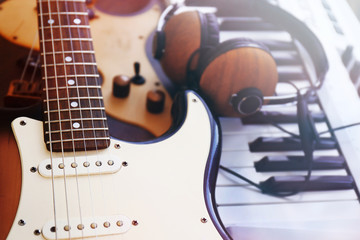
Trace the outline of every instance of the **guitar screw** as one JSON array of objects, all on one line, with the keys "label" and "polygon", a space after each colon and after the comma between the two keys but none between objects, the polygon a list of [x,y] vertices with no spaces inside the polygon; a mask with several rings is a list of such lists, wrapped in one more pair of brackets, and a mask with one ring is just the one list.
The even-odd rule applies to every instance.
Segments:
[{"label": "guitar screw", "polygon": [[127,165],[129,164],[125,161],[121,163],[123,164],[122,165],[125,167],[129,166]]},{"label": "guitar screw", "polygon": [[197,100],[196,99],[192,99],[193,102],[197,102]]},{"label": "guitar screw", "polygon": [[114,145],[115,149],[120,149],[121,145],[120,147],[120,143],[119,145],[118,143]]},{"label": "guitar screw", "polygon": [[201,222],[204,223],[208,222],[207,221],[207,219],[205,218],[201,218]]},{"label": "guitar screw", "polygon": [[21,126],[25,126],[27,124],[26,121],[22,120],[21,119],[20,124]]},{"label": "guitar screw", "polygon": [[30,170],[33,174],[34,173],[37,171],[37,168],[35,167],[31,167]]},{"label": "guitar screw", "polygon": [[23,226],[27,223],[22,219],[21,218],[18,222],[18,224],[21,226]]},{"label": "guitar screw", "polygon": [[51,170],[51,164],[47,164],[46,167],[47,170]]},{"label": "guitar screw", "polygon": [[132,223],[133,226],[137,226],[138,225],[138,221],[137,220],[133,220]]},{"label": "guitar screw", "polygon": [[41,231],[39,229],[35,229],[37,230],[34,230],[34,235],[38,235],[37,236],[41,234]]}]

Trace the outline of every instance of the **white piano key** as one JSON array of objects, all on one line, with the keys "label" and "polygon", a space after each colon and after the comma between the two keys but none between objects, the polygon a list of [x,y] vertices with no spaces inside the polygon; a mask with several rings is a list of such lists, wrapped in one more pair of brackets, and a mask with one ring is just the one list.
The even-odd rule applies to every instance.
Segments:
[{"label": "white piano key", "polygon": [[353,190],[344,190],[322,191],[314,191],[302,192],[286,197],[279,197],[261,193],[260,191],[254,187],[246,186],[236,186],[232,187],[218,187],[216,190],[216,201],[218,206],[229,205],[248,205],[271,204],[293,203],[315,202],[349,200],[356,200],[357,196]]},{"label": "white piano key", "polygon": [[358,200],[348,200],[346,201],[325,201],[321,202],[291,203],[277,204],[264,204],[224,206],[219,206],[218,209],[220,217],[226,226],[232,225],[259,226],[269,225],[289,228],[293,227],[295,228],[303,222],[307,222],[310,228],[313,221],[328,221],[332,220],[338,222],[340,225],[343,220],[354,219],[360,219],[360,206]]},{"label": "white piano key", "polygon": [[[262,172],[256,172],[255,167],[250,167],[246,168],[231,168],[231,170],[251,180],[256,183],[259,183],[260,181],[264,181],[273,176],[289,176],[306,175],[308,171],[296,171]],[[217,186],[236,186],[249,185],[249,184],[233,175],[224,171],[220,169],[218,175]],[[338,169],[334,170],[312,170],[312,176],[338,175],[346,176],[347,174],[345,169]],[[233,190],[235,189],[230,189]]]}]

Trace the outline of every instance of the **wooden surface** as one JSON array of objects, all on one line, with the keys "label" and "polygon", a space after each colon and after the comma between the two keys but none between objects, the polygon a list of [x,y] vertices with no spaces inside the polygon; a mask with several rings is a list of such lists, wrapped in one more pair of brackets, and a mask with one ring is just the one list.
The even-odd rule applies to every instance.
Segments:
[{"label": "wooden surface", "polygon": [[200,47],[201,33],[200,20],[198,14],[195,12],[185,12],[174,16],[166,23],[164,31],[165,35],[165,51],[161,59],[161,64],[164,71],[170,79],[174,82],[178,84],[186,84],[186,66],[190,57],[192,53]]}]

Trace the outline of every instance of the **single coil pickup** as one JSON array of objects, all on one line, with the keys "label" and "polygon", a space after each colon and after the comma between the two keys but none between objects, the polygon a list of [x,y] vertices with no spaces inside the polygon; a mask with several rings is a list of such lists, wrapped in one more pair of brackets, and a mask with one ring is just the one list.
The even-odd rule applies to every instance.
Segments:
[{"label": "single coil pickup", "polygon": [[106,156],[101,155],[97,156],[76,156],[60,158],[47,159],[43,161],[39,164],[38,169],[39,173],[44,177],[52,177],[52,173],[56,177],[62,177],[66,174],[65,176],[93,175],[98,174],[107,174],[114,173],[120,170],[122,165],[120,159],[115,156]]},{"label": "single coil pickup", "polygon": [[42,233],[45,239],[52,240],[59,239],[57,240],[66,239],[81,239],[91,237],[96,237],[113,235],[120,234],[124,233],[129,230],[131,226],[131,222],[129,218],[125,216],[119,215],[113,216],[103,216],[99,217],[79,218],[70,218],[69,221],[66,219],[56,219],[56,227],[53,219],[45,224],[42,229]]}]

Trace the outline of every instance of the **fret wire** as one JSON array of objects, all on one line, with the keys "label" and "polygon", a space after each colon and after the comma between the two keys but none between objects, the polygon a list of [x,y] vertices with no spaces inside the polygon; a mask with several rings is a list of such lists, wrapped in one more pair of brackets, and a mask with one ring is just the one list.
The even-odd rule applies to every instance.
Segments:
[{"label": "fret wire", "polygon": [[72,65],[78,66],[89,65],[96,66],[97,64],[93,62],[78,62],[74,63],[59,63],[53,64],[41,65],[41,67],[46,67],[61,66],[74,66]]},{"label": "fret wire", "polygon": [[[70,53],[75,53],[75,54],[79,53],[84,54],[82,53],[91,54],[95,54],[95,51],[91,50],[87,50],[81,51],[76,50],[74,51],[63,51],[65,52],[60,51],[50,52],[46,52],[45,55],[49,55],[55,53],[55,54]],[[42,56],[45,54],[41,53]]]},{"label": "fret wire", "polygon": [[[70,130],[70,129],[59,131],[61,130],[55,130],[51,131],[51,134],[58,133],[64,133],[72,131],[94,131],[92,130],[99,131],[108,130],[108,128],[106,127],[102,127],[104,128],[88,128],[74,129]],[[49,131],[46,131],[45,134],[49,134]]]},{"label": "fret wire", "polygon": [[73,77],[71,78],[76,77],[92,77],[97,78],[101,76],[98,74],[78,74],[76,75],[69,75],[65,76],[65,75],[54,76],[50,76],[42,77],[42,79],[52,79],[65,78],[69,77],[69,78]]},{"label": "fret wire", "polygon": [[69,109],[63,109],[57,110],[43,111],[46,113],[50,112],[51,113],[59,111],[61,112],[72,111],[91,110],[97,110],[97,111],[101,110],[105,110],[105,108],[103,107],[90,107],[92,108],[85,107],[87,108]]},{"label": "fret wire", "polygon": [[59,2],[77,2],[81,3],[82,2],[86,2],[86,0],[37,0],[38,2],[45,3],[49,3],[47,2],[51,3],[50,2],[54,3]]},{"label": "fret wire", "polygon": [[40,40],[40,42],[45,42],[60,41],[93,41],[93,39],[91,38],[65,38],[61,39],[57,38],[58,39],[53,39],[49,40],[51,39],[44,40]]},{"label": "fret wire", "polygon": [[100,121],[108,119],[103,117],[101,118],[80,118],[64,119],[56,120],[44,121],[45,124],[52,123],[60,123],[64,122],[81,121]]},{"label": "fret wire", "polygon": [[[88,12],[52,12],[51,15],[57,15],[55,14],[64,15],[88,15]],[[45,13],[41,14],[38,14],[38,16],[47,16],[51,14],[49,13]]]},{"label": "fret wire", "polygon": [[53,26],[48,26],[40,27],[40,29],[47,29],[62,28],[77,28],[90,29],[90,26],[86,25],[51,25]]},{"label": "fret wire", "polygon": [[[56,87],[46,88],[49,90],[55,90],[60,89],[58,90],[69,89],[76,89],[78,88],[83,89],[87,88],[92,89],[101,89],[101,86],[97,86],[96,84],[96,86],[84,85],[80,85],[76,87],[62,87],[54,88]],[[47,89],[43,88],[44,91]]]},{"label": "fret wire", "polygon": [[[103,99],[103,97],[101,96],[99,97],[76,97],[62,98],[52,99],[46,100],[42,100],[45,102],[49,101],[50,102],[59,100],[60,101],[70,100],[85,99],[85,100],[87,99],[91,100],[90,99],[94,100],[99,99]],[[78,109],[80,109],[79,107]]]},{"label": "fret wire", "polygon": [[[110,138],[108,137],[97,137],[95,138],[80,138],[72,139],[58,140],[54,140],[50,143],[61,143],[65,142],[78,141],[94,141],[96,142],[98,140],[110,140]],[[46,144],[50,144],[49,140],[48,142],[47,140]]]}]

